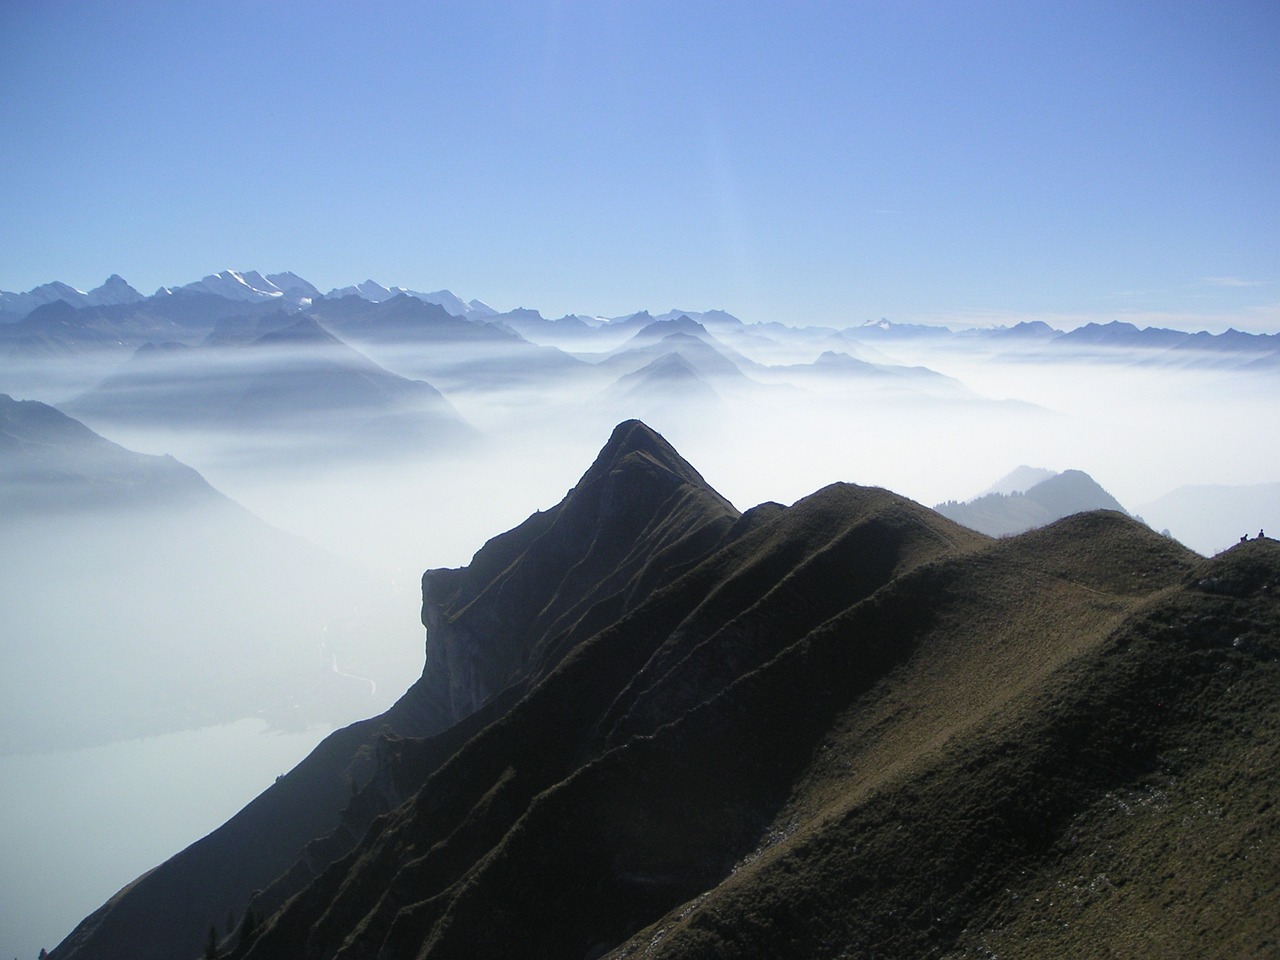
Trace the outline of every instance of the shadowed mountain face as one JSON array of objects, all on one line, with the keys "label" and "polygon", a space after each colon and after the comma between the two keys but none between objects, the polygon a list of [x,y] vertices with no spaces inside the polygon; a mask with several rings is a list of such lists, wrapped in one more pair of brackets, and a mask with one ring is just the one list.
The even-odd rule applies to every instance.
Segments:
[{"label": "shadowed mountain face", "polygon": [[633,420],[619,426],[589,471],[560,504],[487,543],[465,569],[428,571],[422,583],[428,650],[424,676],[387,715],[340,732],[223,828],[124,889],[53,952],[56,959],[195,956],[210,926],[231,913],[248,918],[224,946],[234,958],[480,957],[979,956],[1028,947],[1039,956],[1203,955],[1205,945],[1228,945],[1225,956],[1266,952],[1280,895],[1273,873],[1280,819],[1268,793],[1280,768],[1280,727],[1273,710],[1280,687],[1280,544],[1257,540],[1207,562],[1118,512],[1083,513],[1022,536],[993,541],[885,490],[834,484],[788,507],[767,503],[740,515],[654,432]]}]

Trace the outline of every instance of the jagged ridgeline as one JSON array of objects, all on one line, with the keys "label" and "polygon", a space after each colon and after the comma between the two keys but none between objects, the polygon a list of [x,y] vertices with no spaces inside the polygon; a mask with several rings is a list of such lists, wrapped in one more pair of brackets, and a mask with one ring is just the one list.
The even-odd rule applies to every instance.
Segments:
[{"label": "jagged ridgeline", "polygon": [[1034,532],[994,541],[886,490],[834,484],[788,507],[768,503],[740,514],[657,434],[635,420],[620,425],[587,473],[561,503],[487,543],[465,569],[428,571],[422,580],[428,656],[423,676],[387,714],[338,732],[222,828],[137,880],[80,925],[52,956],[143,960],[199,956],[215,923],[223,954],[246,960],[523,957],[1182,957],[1275,955],[1280,948],[1280,818],[1273,800],[1280,773],[1280,543],[1256,539],[1207,561],[1118,512],[1081,513]]}]

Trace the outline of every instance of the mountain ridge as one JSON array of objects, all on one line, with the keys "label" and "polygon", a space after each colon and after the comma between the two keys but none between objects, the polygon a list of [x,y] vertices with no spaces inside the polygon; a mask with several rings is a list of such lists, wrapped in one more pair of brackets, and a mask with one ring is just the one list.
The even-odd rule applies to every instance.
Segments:
[{"label": "mountain ridge", "polygon": [[[649,426],[624,421],[561,504],[486,542],[466,567],[423,574],[427,656],[423,676],[388,714],[336,734],[264,796],[211,838],[221,870],[249,860],[253,837],[307,795],[331,797],[302,819],[333,824],[298,852],[298,835],[272,855],[294,866],[211,886],[213,862],[191,848],[125,890],[52,953],[56,960],[127,955],[142,959],[198,950],[209,924],[228,912],[250,918],[223,945],[234,960],[560,956],[838,955],[852,942],[893,958],[977,949],[1036,916],[1001,906],[1001,889],[1031,890],[1084,849],[1104,854],[1106,839],[1081,819],[1114,794],[1164,782],[1174,814],[1150,813],[1142,827],[1177,833],[1191,784],[1199,791],[1213,756],[1237,756],[1251,741],[1226,729],[1228,683],[1244,683],[1249,730],[1278,686],[1280,543],[1250,542],[1208,562],[1118,511],[1083,512],[1022,535],[992,541],[890,491],[835,483],[788,507],[766,503],[740,514]],[[1199,836],[1230,849],[1242,820],[1227,819]],[[1145,842],[1112,817],[1098,817],[1124,849]],[[1233,915],[1200,897],[1196,906],[1216,931]],[[200,890],[204,905],[175,911],[169,890]],[[1234,942],[1262,942],[1268,923],[1237,924]],[[1101,930],[1080,900],[1074,912],[1094,946]],[[1129,890],[1162,883],[1136,862]],[[1280,732],[1272,721],[1265,741],[1280,764]],[[357,786],[342,812],[335,798],[347,777]],[[1259,773],[1245,795],[1254,803],[1268,780]]]}]

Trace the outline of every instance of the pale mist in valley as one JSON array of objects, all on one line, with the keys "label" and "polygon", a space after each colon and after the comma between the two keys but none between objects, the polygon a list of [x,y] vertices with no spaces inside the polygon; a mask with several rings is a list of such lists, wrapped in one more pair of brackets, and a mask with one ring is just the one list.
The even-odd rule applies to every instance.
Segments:
[{"label": "pale mist in valley", "polygon": [[[1019,466],[1085,472],[1129,511],[1207,555],[1280,520],[1280,463],[1270,422],[1280,398],[1280,345],[1263,336],[1238,344],[1116,327],[1102,336],[1041,329],[954,332],[881,323],[839,329],[742,322],[720,311],[546,320],[533,312],[441,307],[403,294],[376,302],[352,295],[294,303],[152,304],[152,311],[60,311],[58,328],[40,331],[37,313],[0,326],[0,507],[4,555],[0,779],[22,788],[6,792],[2,850],[22,851],[37,837],[42,854],[2,855],[0,884],[38,892],[42,911],[19,899],[0,906],[5,956],[49,946],[136,875],[230,816],[332,729],[385,710],[423,671],[419,579],[426,568],[462,566],[485,541],[555,503],[575,484],[618,421],[638,417],[660,432],[739,510],[770,500],[789,504],[834,481],[882,486],[928,505],[972,500]],[[156,801],[168,812],[157,849]],[[110,341],[88,335],[114,323]]]}]

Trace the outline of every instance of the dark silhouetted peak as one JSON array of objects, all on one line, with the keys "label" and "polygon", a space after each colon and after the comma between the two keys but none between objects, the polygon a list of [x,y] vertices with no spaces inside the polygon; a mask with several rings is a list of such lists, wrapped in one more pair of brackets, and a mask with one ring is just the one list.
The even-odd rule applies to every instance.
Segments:
[{"label": "dark silhouetted peak", "polygon": [[[1195,591],[1244,599],[1258,596],[1273,600],[1280,596],[1280,541],[1261,532],[1257,537],[1246,539],[1213,557],[1188,576],[1187,582]],[[1271,640],[1272,656],[1280,654],[1280,637],[1272,636]]]},{"label": "dark silhouetted peak", "polygon": [[453,722],[466,716],[522,676],[549,669],[567,651],[558,637],[598,604],[627,606],[670,575],[676,557],[688,561],[691,550],[707,548],[737,520],[738,511],[713,490],[662,436],[637,419],[620,423],[585,474],[560,503],[485,544],[465,569],[428,571],[423,576],[423,621],[428,630],[427,667],[413,697],[417,708]]},{"label": "dark silhouetted peak", "polygon": [[710,489],[699,473],[662,436],[640,420],[633,419],[622,422],[615,427],[608,441],[575,489],[595,481],[604,475],[623,468],[631,463],[642,462],[667,472],[683,481]]}]

